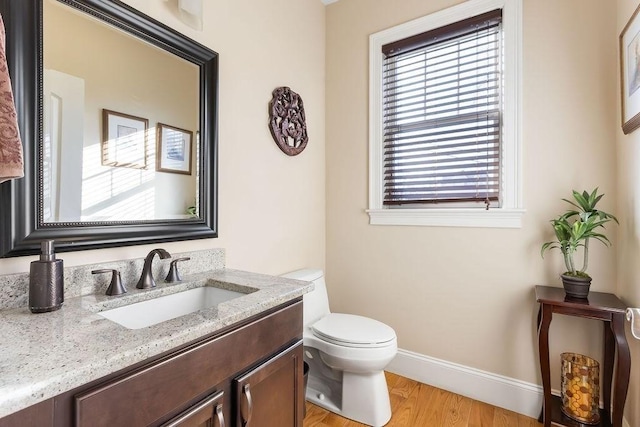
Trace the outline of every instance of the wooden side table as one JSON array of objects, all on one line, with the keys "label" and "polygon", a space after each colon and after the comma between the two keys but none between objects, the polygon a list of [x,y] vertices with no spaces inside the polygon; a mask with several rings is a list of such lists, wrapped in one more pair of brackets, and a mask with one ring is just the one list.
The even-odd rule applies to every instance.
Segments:
[{"label": "wooden side table", "polygon": [[[624,330],[625,313],[626,307],[615,295],[610,293],[590,292],[587,300],[566,299],[563,288],[543,286],[535,286],[536,298],[540,305],[538,316],[538,344],[544,396],[543,406],[539,420],[547,427],[553,423],[560,426],[584,426],[561,413],[561,399],[551,395],[549,351],[548,333],[553,313],[561,314],[605,321],[604,334],[604,358],[601,387],[603,391],[604,408],[601,412],[600,427],[622,427],[623,412],[628,388],[630,371],[630,353]],[[615,354],[617,355],[615,375],[613,379]]]}]

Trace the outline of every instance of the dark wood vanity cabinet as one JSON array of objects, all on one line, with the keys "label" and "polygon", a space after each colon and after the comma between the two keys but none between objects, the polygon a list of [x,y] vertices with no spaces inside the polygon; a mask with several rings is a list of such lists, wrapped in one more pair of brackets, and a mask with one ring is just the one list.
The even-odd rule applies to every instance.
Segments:
[{"label": "dark wood vanity cabinet", "polygon": [[0,427],[51,426],[53,425],[53,415],[54,411],[53,404],[53,399],[48,399],[7,416],[0,418]]},{"label": "dark wood vanity cabinet", "polygon": [[[301,427],[304,407],[302,325],[302,303],[300,299],[250,319],[221,333],[211,335],[174,351],[57,396],[31,408],[51,408],[52,414],[45,409],[44,418],[52,421],[36,425],[61,427],[140,426],[183,427],[187,426],[228,427]],[[20,423],[20,412],[0,419],[0,427],[15,425],[31,425]],[[29,414],[29,407],[21,413]]]},{"label": "dark wood vanity cabinet", "polygon": [[233,384],[236,406],[236,427],[285,426],[301,426],[304,408],[303,383],[302,368],[303,362],[302,343],[298,343],[287,351],[273,358],[233,380]]},{"label": "dark wood vanity cabinet", "polygon": [[[225,391],[220,391],[189,408],[160,427],[222,427],[301,426],[304,401],[300,385],[302,362],[302,343],[297,343],[288,349],[232,380],[233,395],[224,403]],[[225,407],[232,408],[233,417],[225,416]]]}]

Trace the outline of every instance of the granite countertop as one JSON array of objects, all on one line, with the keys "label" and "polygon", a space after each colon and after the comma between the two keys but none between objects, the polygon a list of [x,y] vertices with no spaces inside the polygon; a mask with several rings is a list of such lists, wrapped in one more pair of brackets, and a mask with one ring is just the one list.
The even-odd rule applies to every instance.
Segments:
[{"label": "granite countertop", "polygon": [[[32,314],[27,307],[0,311],[0,323],[2,330],[0,341],[0,418],[7,415],[192,341],[296,298],[313,289],[313,284],[297,280],[227,269],[222,269],[183,276],[183,282],[176,284],[159,283],[157,288],[146,290],[131,289],[123,296],[88,295],[67,299],[60,310],[50,313]],[[100,311],[188,289],[208,285],[227,289],[253,292],[215,306],[141,329],[128,329],[99,315]]]}]

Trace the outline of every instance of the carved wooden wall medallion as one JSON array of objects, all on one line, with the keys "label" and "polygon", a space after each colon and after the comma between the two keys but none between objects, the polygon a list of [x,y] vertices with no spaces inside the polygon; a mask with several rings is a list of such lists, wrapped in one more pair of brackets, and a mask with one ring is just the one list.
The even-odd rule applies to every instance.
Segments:
[{"label": "carved wooden wall medallion", "polygon": [[303,101],[299,95],[288,87],[278,87],[272,91],[272,99],[269,105],[269,125],[270,131],[278,147],[285,153],[290,156],[295,156],[302,152],[307,145],[308,139]]}]

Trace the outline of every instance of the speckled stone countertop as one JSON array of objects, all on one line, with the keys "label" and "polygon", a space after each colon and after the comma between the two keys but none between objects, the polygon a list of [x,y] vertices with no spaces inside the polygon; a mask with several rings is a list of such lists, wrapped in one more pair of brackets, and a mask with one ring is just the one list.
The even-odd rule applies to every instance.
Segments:
[{"label": "speckled stone countertop", "polygon": [[[61,309],[52,313],[32,314],[27,307],[0,311],[0,418],[39,402],[194,340],[296,298],[313,289],[312,283],[278,277],[227,269],[183,275],[183,282],[176,284],[159,283],[157,288],[146,290],[131,289],[123,296],[113,297],[97,294],[66,299]],[[200,286],[212,286],[251,293],[206,309],[141,329],[128,329],[98,315],[101,311]]]}]

